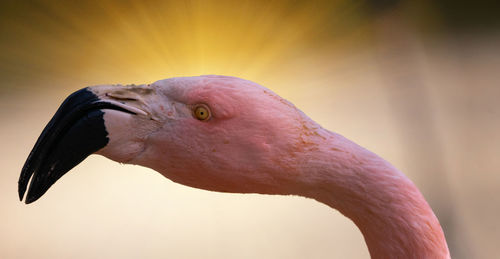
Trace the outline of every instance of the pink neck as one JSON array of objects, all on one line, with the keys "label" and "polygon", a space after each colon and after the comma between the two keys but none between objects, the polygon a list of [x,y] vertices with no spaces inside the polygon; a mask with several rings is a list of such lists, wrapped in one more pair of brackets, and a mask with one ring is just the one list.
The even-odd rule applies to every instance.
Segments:
[{"label": "pink neck", "polygon": [[320,144],[314,148],[303,153],[305,160],[301,160],[302,185],[307,185],[306,189],[295,190],[296,194],[313,198],[339,211],[354,222],[363,234],[372,258],[449,258],[449,252],[443,232],[437,218],[415,185],[404,175],[383,159],[339,135],[326,131],[314,141]]}]

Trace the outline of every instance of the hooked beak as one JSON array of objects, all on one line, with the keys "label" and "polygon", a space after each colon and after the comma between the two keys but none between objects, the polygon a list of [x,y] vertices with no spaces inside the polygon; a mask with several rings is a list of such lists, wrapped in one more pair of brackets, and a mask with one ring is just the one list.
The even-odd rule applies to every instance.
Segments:
[{"label": "hooked beak", "polygon": [[27,189],[26,204],[32,203],[38,199],[61,177],[91,154],[105,147],[109,143],[108,133],[105,126],[103,109],[115,110],[135,115],[148,115],[141,109],[127,104],[124,100],[136,100],[131,98],[116,96],[127,92],[130,87],[116,86],[99,86],[101,87],[84,88],[70,95],[62,104],[42,132],[27,159],[22,169],[18,183],[18,191],[21,202]]}]

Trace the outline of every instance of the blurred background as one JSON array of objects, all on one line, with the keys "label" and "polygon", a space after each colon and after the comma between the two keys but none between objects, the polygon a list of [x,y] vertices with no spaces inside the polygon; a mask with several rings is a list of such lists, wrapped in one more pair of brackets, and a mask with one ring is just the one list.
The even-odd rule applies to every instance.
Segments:
[{"label": "blurred background", "polygon": [[349,220],[327,206],[305,198],[256,195],[225,194],[203,191],[175,184],[154,171],[137,166],[121,165],[94,154],[68,173],[38,201],[28,206],[18,200],[17,181],[22,166],[41,131],[65,97],[77,89],[90,85],[117,83],[149,83],[169,77],[217,74],[237,76],[262,84],[289,100],[324,127],[341,134],[387,159],[411,178],[421,190],[436,213],[444,229],[453,258],[495,258],[499,255],[500,177],[500,7],[496,1],[396,1],[339,0],[332,1],[3,1],[0,5],[0,163],[0,258],[368,258],[369,254],[360,232]]}]

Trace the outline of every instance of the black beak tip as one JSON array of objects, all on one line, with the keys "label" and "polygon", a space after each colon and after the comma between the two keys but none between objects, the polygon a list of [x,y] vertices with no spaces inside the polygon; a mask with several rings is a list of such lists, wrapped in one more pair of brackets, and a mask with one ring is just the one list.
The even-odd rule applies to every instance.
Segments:
[{"label": "black beak tip", "polygon": [[25,195],[29,178],[27,181],[23,176],[27,174],[23,172],[25,171],[23,170],[21,174],[21,176],[18,182],[18,195],[21,202],[23,201],[24,195]]},{"label": "black beak tip", "polygon": [[33,196],[28,195],[25,200],[25,204],[29,204],[37,200],[38,200],[39,197]]},{"label": "black beak tip", "polygon": [[22,203],[23,200],[24,194],[23,194],[19,192],[19,199]]},{"label": "black beak tip", "polygon": [[119,107],[114,107],[110,104],[102,101],[89,89],[85,88],[74,93],[67,98],[47,125],[41,134],[27,159],[21,172],[18,184],[18,193],[21,201],[25,198],[25,204],[32,203],[38,199],[61,177],[91,154],[106,146],[109,141],[103,118],[104,113],[101,109],[119,109]]},{"label": "black beak tip", "polygon": [[22,201],[24,196],[24,189],[23,191],[19,185],[18,191],[18,195],[21,202]]}]

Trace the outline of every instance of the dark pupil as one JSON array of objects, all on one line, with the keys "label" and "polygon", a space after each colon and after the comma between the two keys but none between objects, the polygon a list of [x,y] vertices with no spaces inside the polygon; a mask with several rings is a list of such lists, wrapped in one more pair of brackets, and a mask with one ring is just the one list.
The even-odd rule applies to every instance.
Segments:
[{"label": "dark pupil", "polygon": [[200,111],[200,115],[203,115],[205,113],[201,112]]}]

